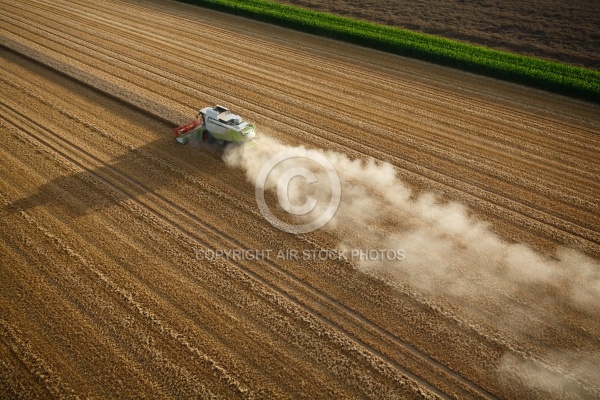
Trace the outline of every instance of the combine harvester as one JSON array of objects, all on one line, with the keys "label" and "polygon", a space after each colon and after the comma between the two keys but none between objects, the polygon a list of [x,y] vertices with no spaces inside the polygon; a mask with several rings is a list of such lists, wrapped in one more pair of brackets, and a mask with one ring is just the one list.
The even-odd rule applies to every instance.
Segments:
[{"label": "combine harvester", "polygon": [[246,122],[238,115],[231,113],[227,108],[217,105],[213,107],[207,107],[200,110],[197,115],[196,120],[188,124],[173,129],[177,142],[181,144],[186,144],[191,138],[200,138],[203,142],[210,143],[218,142],[221,146],[229,142],[240,142],[244,143],[253,141],[256,137],[255,129],[253,125]]}]

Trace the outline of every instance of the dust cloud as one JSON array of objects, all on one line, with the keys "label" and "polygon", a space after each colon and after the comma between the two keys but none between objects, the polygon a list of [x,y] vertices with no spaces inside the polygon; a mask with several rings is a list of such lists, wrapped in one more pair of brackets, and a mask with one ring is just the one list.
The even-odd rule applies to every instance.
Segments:
[{"label": "dust cloud", "polygon": [[[341,182],[341,201],[334,217],[323,228],[339,239],[340,250],[365,250],[353,263],[359,270],[414,287],[439,297],[450,298],[455,302],[485,315],[504,330],[529,334],[539,325],[554,324],[558,308],[564,304],[595,319],[600,313],[600,263],[574,249],[560,249],[552,257],[537,252],[524,244],[508,242],[492,231],[489,225],[470,216],[466,207],[455,202],[447,202],[430,193],[415,195],[400,178],[392,165],[371,160],[353,160],[341,153],[295,147],[297,157],[278,164],[263,187],[276,192],[278,180],[290,169],[309,168],[318,180],[313,183],[290,181],[288,195],[291,202],[318,199],[318,205],[309,213],[298,218],[304,223],[325,210],[321,203],[327,203],[331,182],[321,165],[312,164],[306,159],[317,154],[324,155],[336,169]],[[587,398],[600,381],[600,374],[596,368],[599,355],[542,355],[549,363],[523,359],[509,353],[502,358],[497,375],[507,386],[516,385],[550,397],[562,393],[571,393],[573,398]],[[263,137],[255,147],[229,147],[223,157],[228,166],[242,168],[250,182],[256,185],[261,168],[273,155],[292,148],[274,139]],[[544,307],[530,308],[528,296],[535,297],[534,303],[545,296],[549,298]],[[395,254],[399,249],[404,255],[402,260],[380,257],[379,254]],[[388,250],[392,253],[374,253],[375,257],[369,257],[368,249]]]},{"label": "dust cloud", "polygon": [[[600,263],[576,250],[562,248],[552,257],[538,253],[524,244],[508,242],[493,232],[487,224],[470,216],[466,207],[455,202],[444,201],[432,193],[414,195],[398,176],[396,170],[392,165],[371,160],[354,160],[340,153],[305,148],[301,146],[293,148],[299,156],[281,163],[270,174],[265,189],[274,191],[285,171],[296,168],[309,168],[318,180],[312,184],[300,179],[290,181],[288,195],[291,203],[302,202],[309,198],[318,200],[316,207],[309,213],[298,218],[304,223],[324,211],[330,191],[330,180],[322,166],[307,159],[316,154],[324,155],[336,169],[341,182],[341,201],[335,216],[324,228],[338,238],[342,249],[363,249],[366,256],[355,259],[358,268],[369,273],[382,273],[389,277],[404,280],[422,290],[470,300],[485,296],[511,296],[513,291],[539,286],[558,287],[571,305],[581,310],[594,314],[600,310]],[[261,168],[273,155],[292,148],[270,137],[262,137],[255,147],[229,147],[223,157],[228,166],[244,169],[249,181],[255,184]],[[370,249],[380,250],[401,251],[406,255],[402,260],[368,256]]]}]

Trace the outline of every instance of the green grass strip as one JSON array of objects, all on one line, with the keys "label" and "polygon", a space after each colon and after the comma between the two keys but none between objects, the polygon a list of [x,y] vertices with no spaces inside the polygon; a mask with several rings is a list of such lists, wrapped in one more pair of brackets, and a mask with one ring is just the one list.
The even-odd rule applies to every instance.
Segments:
[{"label": "green grass strip", "polygon": [[479,74],[582,99],[600,103],[600,72],[588,69],[468,44],[431,35],[418,33],[407,30],[314,11],[294,6],[285,5],[266,0],[180,0],[185,2],[290,28],[400,55],[414,58]]}]

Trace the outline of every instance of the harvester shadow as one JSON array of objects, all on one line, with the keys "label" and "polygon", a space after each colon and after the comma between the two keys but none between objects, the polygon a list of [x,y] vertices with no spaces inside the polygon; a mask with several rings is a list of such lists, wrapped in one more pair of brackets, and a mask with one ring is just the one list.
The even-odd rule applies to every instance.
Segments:
[{"label": "harvester shadow", "polygon": [[34,193],[16,200],[5,206],[5,212],[12,213],[31,210],[43,207],[48,213],[61,219],[72,219],[99,212],[109,207],[117,206],[124,201],[134,199],[145,194],[171,185],[185,174],[199,175],[208,174],[219,179],[221,175],[225,180],[227,173],[222,157],[224,149],[218,145],[192,141],[186,145],[177,144],[172,138],[166,135],[143,146],[129,151],[104,164],[100,159],[94,161],[101,166],[75,173],[57,177],[38,187]]}]

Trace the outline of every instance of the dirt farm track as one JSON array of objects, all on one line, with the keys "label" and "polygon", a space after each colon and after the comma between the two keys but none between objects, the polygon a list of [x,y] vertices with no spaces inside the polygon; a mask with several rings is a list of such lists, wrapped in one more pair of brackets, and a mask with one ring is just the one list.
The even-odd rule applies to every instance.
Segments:
[{"label": "dirt farm track", "polygon": [[[375,398],[592,399],[600,396],[600,106],[168,1],[0,0],[0,398]],[[331,159],[342,180],[341,209],[330,224],[312,233],[292,234],[277,229],[260,213],[255,196],[256,167],[278,150],[302,145]],[[182,147],[173,141],[172,127],[189,121],[200,107],[221,104],[257,123],[260,138],[256,146],[225,149],[197,142]],[[346,250],[401,249],[402,260],[320,256]],[[208,257],[218,249],[262,253],[263,257]],[[292,257],[294,250],[312,257]],[[266,196],[275,205],[275,190]]]}]

